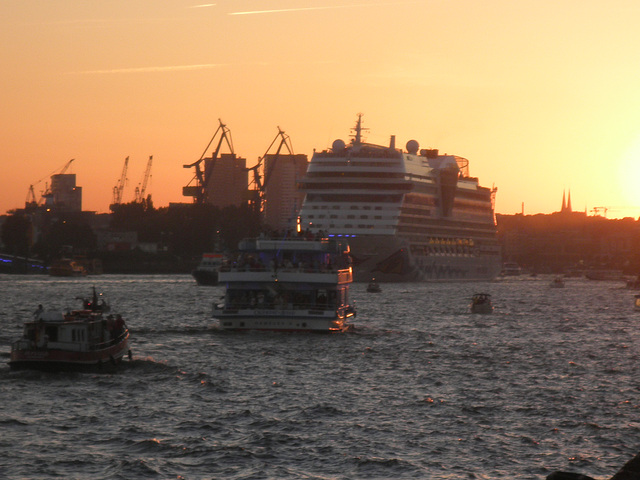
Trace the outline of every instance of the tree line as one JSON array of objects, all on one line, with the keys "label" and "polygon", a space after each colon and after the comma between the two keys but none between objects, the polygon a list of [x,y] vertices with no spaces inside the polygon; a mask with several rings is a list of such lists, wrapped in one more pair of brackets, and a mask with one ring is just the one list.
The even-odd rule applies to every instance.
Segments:
[{"label": "tree line", "polygon": [[[138,243],[157,243],[166,255],[187,259],[199,257],[203,252],[217,250],[235,250],[241,238],[258,236],[262,228],[259,214],[248,206],[219,208],[208,204],[192,204],[158,208],[148,199],[141,202],[134,202],[112,206],[112,212],[109,216],[108,230],[114,232],[136,232]],[[0,235],[5,253],[18,256],[27,256],[41,259],[46,263],[59,256],[66,250],[97,257],[101,256],[98,250],[98,236],[94,225],[96,216],[83,213],[60,213],[50,214],[42,211],[38,212],[24,210],[8,215],[2,225]]]}]

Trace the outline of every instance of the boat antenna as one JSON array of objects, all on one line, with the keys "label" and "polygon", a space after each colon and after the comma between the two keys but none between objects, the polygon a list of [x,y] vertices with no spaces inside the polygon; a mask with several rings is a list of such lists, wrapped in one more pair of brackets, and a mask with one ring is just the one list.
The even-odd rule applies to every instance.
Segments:
[{"label": "boat antenna", "polygon": [[363,114],[359,112],[357,122],[355,126],[352,130],[356,132],[355,133],[352,143],[354,145],[360,145],[362,142],[362,131],[367,129],[362,128],[362,118]]}]

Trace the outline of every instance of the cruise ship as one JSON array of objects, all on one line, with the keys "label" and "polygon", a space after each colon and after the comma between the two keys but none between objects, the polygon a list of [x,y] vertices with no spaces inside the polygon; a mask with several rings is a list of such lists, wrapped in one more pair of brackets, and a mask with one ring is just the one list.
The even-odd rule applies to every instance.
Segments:
[{"label": "cruise ship", "polygon": [[347,145],[342,139],[334,141],[330,150],[314,152],[305,176],[300,180],[300,187],[305,194],[299,218],[301,228],[331,236],[347,236],[351,251],[355,281],[366,282],[374,278],[380,282],[487,280],[493,279],[500,273],[502,263],[497,237],[494,210],[496,188],[481,187],[477,178],[469,177],[469,160],[453,155],[441,154],[436,149],[421,149],[416,140],[407,141],[405,152],[395,146],[395,136],[391,136],[388,147],[363,142],[362,115],[359,115],[351,142]]}]

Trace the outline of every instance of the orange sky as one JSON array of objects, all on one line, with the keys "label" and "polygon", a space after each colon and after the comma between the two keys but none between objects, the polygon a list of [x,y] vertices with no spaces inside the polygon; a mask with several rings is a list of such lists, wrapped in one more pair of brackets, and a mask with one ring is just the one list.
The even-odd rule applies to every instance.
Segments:
[{"label": "orange sky", "polygon": [[472,0],[395,1],[383,0],[220,0],[211,3],[183,0],[1,0],[0,5],[0,45],[2,107],[0,113],[0,213],[23,206],[31,183],[38,194],[50,177],[74,157],[72,169],[83,189],[83,209],[106,212],[126,156],[131,158],[124,201],[131,201],[150,155],[155,156],[149,190],[157,207],[188,200],[180,192],[194,174],[181,165],[196,162],[222,118],[231,131],[236,152],[253,165],[276,136],[278,125],[290,136],[296,154],[327,148],[336,137],[347,140],[358,113],[363,112],[368,141],[385,144],[395,134],[399,147],[414,138],[426,147],[465,157],[483,186],[498,186],[497,213],[527,213],[548,213],[559,210],[563,191],[570,189],[574,211],[608,206],[608,217],[640,216],[640,62],[640,4],[635,0],[618,1]]}]

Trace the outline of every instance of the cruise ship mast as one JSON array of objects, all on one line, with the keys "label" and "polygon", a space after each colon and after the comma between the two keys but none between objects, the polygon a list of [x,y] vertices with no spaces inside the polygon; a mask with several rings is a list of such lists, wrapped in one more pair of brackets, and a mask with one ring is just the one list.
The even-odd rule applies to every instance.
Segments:
[{"label": "cruise ship mast", "polygon": [[359,112],[357,121],[355,127],[351,129],[356,133],[354,134],[352,141],[352,145],[357,146],[362,144],[362,132],[364,131],[368,131],[368,129],[362,127],[362,120],[363,114]]}]

